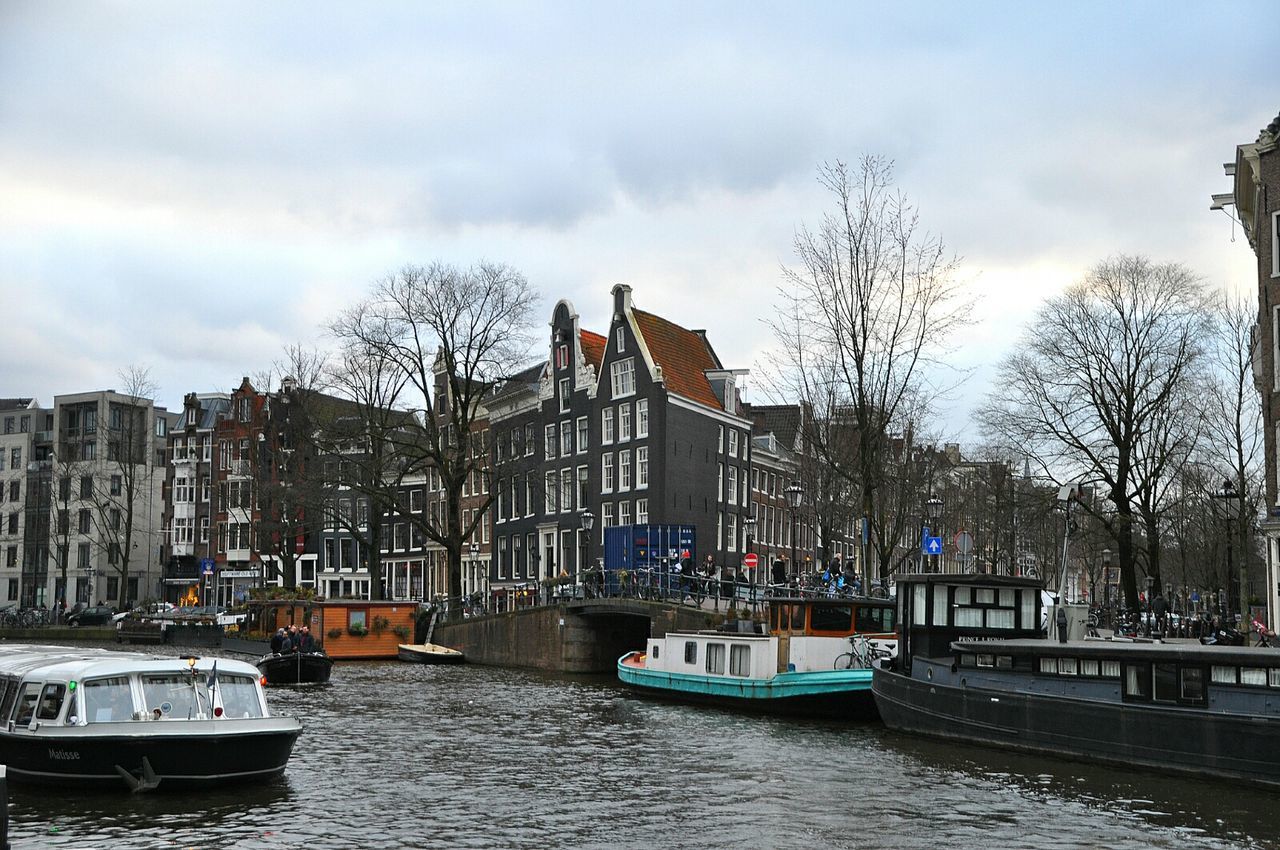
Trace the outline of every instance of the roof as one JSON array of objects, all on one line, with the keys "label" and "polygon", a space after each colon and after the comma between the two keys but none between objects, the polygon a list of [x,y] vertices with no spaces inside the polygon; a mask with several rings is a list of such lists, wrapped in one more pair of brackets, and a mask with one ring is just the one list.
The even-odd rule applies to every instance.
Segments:
[{"label": "roof", "polygon": [[801,417],[801,407],[797,404],[788,404],[784,405],[750,405],[749,410],[754,425],[759,432],[765,434],[773,433],[779,444],[787,450],[794,450],[797,444],[797,434],[800,429]]},{"label": "roof", "polygon": [[641,335],[656,365],[660,367],[668,391],[713,408],[724,409],[706,377],[705,370],[717,370],[722,368],[703,336],[653,314],[633,308],[633,312]]},{"label": "roof", "polygon": [[582,352],[587,363],[594,366],[599,372],[607,342],[606,337],[592,332],[580,329],[579,333]]},{"label": "roof", "polygon": [[0,410],[9,410],[28,409],[34,399],[30,398],[0,398]]}]

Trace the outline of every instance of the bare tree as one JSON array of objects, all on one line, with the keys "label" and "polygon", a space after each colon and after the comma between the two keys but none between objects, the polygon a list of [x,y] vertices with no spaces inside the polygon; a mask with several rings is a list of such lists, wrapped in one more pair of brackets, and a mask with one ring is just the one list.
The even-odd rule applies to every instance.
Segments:
[{"label": "bare tree", "polygon": [[400,457],[405,475],[435,470],[443,493],[443,510],[433,514],[405,512],[405,518],[446,552],[450,598],[459,599],[462,589],[462,548],[487,513],[493,495],[485,497],[467,523],[463,522],[462,504],[464,485],[476,475],[488,475],[487,448],[480,440],[484,398],[499,380],[514,373],[527,358],[532,345],[532,312],[537,296],[521,273],[506,265],[482,262],[465,270],[439,263],[426,266],[409,266],[376,284],[371,296],[335,320],[331,331],[348,349],[375,361],[385,361],[405,381],[403,394],[396,394],[401,408],[414,414],[413,426],[387,433],[387,452]]},{"label": "bare tree", "polygon": [[99,459],[94,484],[93,503],[100,544],[108,566],[120,575],[118,605],[123,610],[128,604],[128,578],[136,555],[140,550],[145,558],[151,555],[150,541],[144,539],[139,548],[140,525],[150,530],[152,517],[142,523],[143,513],[153,508],[156,467],[152,462],[153,403],[156,387],[146,367],[128,366],[121,374],[123,402],[109,401],[105,460]]},{"label": "bare tree", "polygon": [[916,209],[892,183],[892,163],[879,157],[865,156],[852,171],[842,161],[820,167],[818,180],[834,199],[834,207],[815,232],[803,227],[794,239],[798,267],[783,269],[781,318],[769,324],[779,345],[766,372],[773,394],[809,406],[816,422],[842,426],[815,428],[814,453],[847,481],[862,516],[869,517],[881,577],[891,569],[897,529],[903,525],[901,510],[886,511],[885,489],[893,486],[894,459],[902,438],[918,422],[926,398],[927,371],[936,365],[947,337],[967,321],[970,309],[955,279],[956,262],[938,238],[921,230]]},{"label": "bare tree", "polygon": [[1098,498],[1084,507],[1106,525],[1116,543],[1127,605],[1137,607],[1135,517],[1146,449],[1147,481],[1151,480],[1151,465],[1157,462],[1161,442],[1150,437],[1184,397],[1202,355],[1209,328],[1204,287],[1192,273],[1179,264],[1155,264],[1146,258],[1121,256],[1097,264],[1084,279],[1039,309],[1017,350],[1003,361],[998,372],[999,389],[979,417],[989,435],[1034,460],[1051,480],[1099,484],[1109,504]]}]

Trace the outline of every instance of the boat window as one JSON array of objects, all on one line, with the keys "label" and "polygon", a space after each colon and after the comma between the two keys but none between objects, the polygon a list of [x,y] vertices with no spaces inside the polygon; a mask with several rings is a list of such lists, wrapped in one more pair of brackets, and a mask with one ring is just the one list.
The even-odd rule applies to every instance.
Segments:
[{"label": "boat window", "polygon": [[82,685],[86,719],[89,723],[130,721],[134,710],[128,677],[111,677],[85,681]]},{"label": "boat window", "polygon": [[814,633],[821,632],[833,632],[848,633],[852,627],[852,607],[845,605],[815,603],[810,607],[809,622],[809,630]]},{"label": "boat window", "polygon": [[1106,678],[1120,678],[1120,665],[1118,661],[1114,660],[1103,660],[1101,663],[1101,675]]},{"label": "boat window", "polygon": [[986,615],[986,627],[990,629],[1011,629],[1015,628],[1014,613],[1013,609],[1006,609],[992,608],[987,610]]},{"label": "boat window", "polygon": [[722,643],[709,643],[707,647],[705,667],[707,673],[714,674],[723,674],[725,671],[725,645]]},{"label": "boat window", "polygon": [[1153,693],[1155,701],[1168,703],[1177,702],[1180,694],[1176,663],[1155,663],[1153,669],[1154,673],[1153,680]]},{"label": "boat window", "polygon": [[1095,677],[1099,676],[1100,668],[1099,661],[1095,659],[1081,659],[1080,664],[1080,675],[1085,676]]},{"label": "boat window", "polygon": [[785,630],[789,627],[780,625],[785,618],[784,614],[786,610],[785,606],[777,605],[771,605],[769,611],[769,627],[771,631]]},{"label": "boat window", "polygon": [[1014,661],[1012,657],[1008,656],[996,656],[995,665],[997,669],[1013,669],[1014,665]]},{"label": "boat window", "polygon": [[1264,686],[1267,684],[1267,672],[1265,668],[1251,667],[1242,667],[1240,670],[1240,683],[1245,685]]},{"label": "boat window", "polygon": [[955,592],[954,601],[956,605],[966,605],[970,604],[971,596],[971,588],[967,587],[956,587]]},{"label": "boat window", "polygon": [[947,601],[948,587],[944,585],[939,584],[933,586],[933,601],[931,625],[938,626],[943,626],[947,625],[948,609]]},{"label": "boat window", "polygon": [[1059,675],[1072,676],[1078,675],[1078,660],[1075,658],[1061,658],[1059,661]]},{"label": "boat window", "polygon": [[15,679],[5,679],[3,682],[3,696],[0,700],[0,718],[8,718],[11,713],[15,699],[19,690],[19,682]]},{"label": "boat window", "polygon": [[1058,669],[1058,658],[1042,657],[1040,660],[1040,672],[1052,674],[1056,674]]},{"label": "boat window", "polygon": [[1205,701],[1204,669],[1197,667],[1186,667],[1181,670],[1181,700],[1187,702],[1201,704]]},{"label": "boat window", "polygon": [[652,658],[657,659],[660,657],[660,644],[654,644],[651,649],[650,654]]},{"label": "boat window", "polygon": [[1016,607],[1015,592],[1013,588],[1001,588],[999,591],[999,606],[1012,609]]},{"label": "boat window", "polygon": [[694,641],[686,641],[684,645],[684,660],[686,664],[697,664],[697,643]]},{"label": "boat window", "polygon": [[158,708],[161,717],[172,719],[190,719],[196,716],[198,712],[192,680],[189,676],[177,674],[152,674],[142,676],[142,685],[146,708],[154,714]]},{"label": "boat window", "polygon": [[976,602],[979,604],[994,604],[996,597],[994,588],[976,588]]},{"label": "boat window", "polygon": [[1034,595],[1035,591],[1031,589],[1023,589],[1019,591],[1020,599],[1020,621],[1022,629],[1029,629],[1038,627],[1038,623],[1035,616],[1036,606],[1036,599]]},{"label": "boat window", "polygon": [[859,605],[856,610],[855,627],[858,632],[885,633],[894,631],[895,623],[895,610],[890,607]]},{"label": "boat window", "polygon": [[368,624],[367,619],[368,613],[366,609],[348,609],[348,628],[367,628]]},{"label": "boat window", "polygon": [[916,584],[913,589],[912,623],[919,624],[924,624],[925,620],[927,593],[927,587],[923,584]]},{"label": "boat window", "polygon": [[995,665],[995,659],[994,655],[988,654],[981,654],[977,656],[977,666],[980,667],[993,668]]},{"label": "boat window", "polygon": [[57,683],[50,683],[43,689],[37,713],[37,720],[57,720],[60,715],[66,692],[66,685]]},{"label": "boat window", "polygon": [[[1280,687],[1280,668],[1271,668],[1268,670],[1269,676],[1269,686],[1274,687]],[[0,716],[3,716],[3,709],[0,707]]]},{"label": "boat window", "polygon": [[231,718],[256,718],[264,716],[258,690],[258,685],[255,679],[245,676],[225,676],[219,675],[218,687],[222,699],[225,716]]},{"label": "boat window", "polygon": [[804,631],[805,625],[805,605],[793,605],[791,611],[791,630],[800,632]]},{"label": "boat window", "polygon": [[750,645],[734,645],[730,647],[730,675],[739,676],[746,676],[750,675]]},{"label": "boat window", "polygon": [[1151,669],[1148,663],[1125,663],[1124,668],[1124,698],[1131,700],[1151,700]]},{"label": "boat window", "polygon": [[970,607],[957,607],[955,611],[954,625],[958,627],[982,628],[984,622],[982,609]]},{"label": "boat window", "polygon": [[1235,684],[1237,681],[1237,668],[1231,666],[1213,665],[1211,671],[1211,682],[1218,684]]},{"label": "boat window", "polygon": [[966,653],[957,656],[958,658],[959,665],[963,667],[976,667],[977,665],[976,656]]},{"label": "boat window", "polygon": [[40,692],[42,687],[42,683],[25,683],[15,706],[15,713],[16,725],[25,726],[33,719]]}]

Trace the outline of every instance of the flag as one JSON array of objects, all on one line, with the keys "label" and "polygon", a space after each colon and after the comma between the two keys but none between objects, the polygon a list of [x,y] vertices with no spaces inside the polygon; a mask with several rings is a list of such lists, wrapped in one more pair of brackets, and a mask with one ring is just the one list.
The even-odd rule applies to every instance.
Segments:
[{"label": "flag", "polygon": [[217,661],[216,658],[206,680],[206,687],[211,689],[217,686]]}]

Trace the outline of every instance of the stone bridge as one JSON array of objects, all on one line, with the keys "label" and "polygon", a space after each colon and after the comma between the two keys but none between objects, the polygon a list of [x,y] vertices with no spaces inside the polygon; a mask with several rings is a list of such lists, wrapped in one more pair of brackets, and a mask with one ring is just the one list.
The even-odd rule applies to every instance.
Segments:
[{"label": "stone bridge", "polygon": [[470,663],[531,668],[568,673],[609,673],[615,671],[617,659],[628,651],[645,648],[647,638],[672,631],[710,628],[717,618],[713,611],[666,602],[628,598],[572,599],[556,604],[438,624],[431,641],[463,651]]}]

